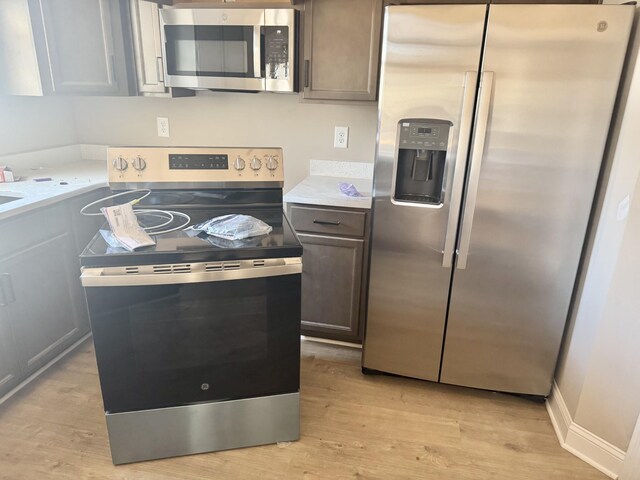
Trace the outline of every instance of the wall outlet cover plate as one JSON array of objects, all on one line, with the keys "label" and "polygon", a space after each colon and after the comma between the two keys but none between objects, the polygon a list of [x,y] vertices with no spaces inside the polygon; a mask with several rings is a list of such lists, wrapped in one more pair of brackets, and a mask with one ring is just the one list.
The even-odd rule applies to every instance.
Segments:
[{"label": "wall outlet cover plate", "polygon": [[349,127],[336,126],[334,133],[334,147],[337,148],[344,148],[344,149],[348,148]]},{"label": "wall outlet cover plate", "polygon": [[166,138],[170,137],[169,124],[169,119],[166,117],[157,117],[157,135],[160,137],[166,137]]}]

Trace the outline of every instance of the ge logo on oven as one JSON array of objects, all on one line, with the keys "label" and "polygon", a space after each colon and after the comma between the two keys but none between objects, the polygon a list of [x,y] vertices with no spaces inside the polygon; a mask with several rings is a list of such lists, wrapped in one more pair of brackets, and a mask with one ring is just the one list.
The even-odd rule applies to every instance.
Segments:
[{"label": "ge logo on oven", "polygon": [[200,390],[207,391],[210,387],[211,386],[207,383],[202,383],[200,388],[202,389]]}]

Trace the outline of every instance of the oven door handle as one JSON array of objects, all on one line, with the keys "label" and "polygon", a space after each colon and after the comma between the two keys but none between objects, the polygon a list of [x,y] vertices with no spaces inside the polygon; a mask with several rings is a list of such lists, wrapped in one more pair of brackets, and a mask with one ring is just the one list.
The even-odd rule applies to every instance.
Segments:
[{"label": "oven door handle", "polygon": [[[219,265],[213,264],[168,265],[154,266],[99,268],[83,268],[81,275],[81,282],[84,287],[115,287],[167,285],[227,281],[251,279],[300,274],[302,273],[302,261],[300,257],[277,259],[278,264],[273,266],[274,260],[256,261],[241,261],[239,266],[233,265],[225,265],[218,269]],[[154,268],[158,269],[158,273],[153,273]],[[175,271],[180,269],[189,271]]]}]

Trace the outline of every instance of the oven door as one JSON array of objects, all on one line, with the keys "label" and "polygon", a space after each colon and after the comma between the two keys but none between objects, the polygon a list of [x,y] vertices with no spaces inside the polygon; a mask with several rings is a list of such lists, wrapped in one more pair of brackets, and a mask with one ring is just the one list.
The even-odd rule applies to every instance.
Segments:
[{"label": "oven door", "polygon": [[161,9],[166,86],[172,87],[261,91],[265,90],[265,81],[261,57],[261,29],[265,20],[265,11],[261,9]]},{"label": "oven door", "polygon": [[112,413],[299,392],[301,260],[296,258],[204,264],[146,266],[119,268],[89,268],[83,270],[81,279],[86,291],[105,411]]}]

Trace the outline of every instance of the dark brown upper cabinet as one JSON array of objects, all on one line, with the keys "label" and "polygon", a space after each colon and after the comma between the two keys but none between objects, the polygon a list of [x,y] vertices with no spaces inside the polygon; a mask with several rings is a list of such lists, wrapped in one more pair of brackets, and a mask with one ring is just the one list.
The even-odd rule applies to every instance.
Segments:
[{"label": "dark brown upper cabinet", "polygon": [[14,0],[0,3],[0,17],[9,20],[7,25],[0,24],[0,40],[3,45],[4,54],[0,60],[0,92],[5,94],[24,95],[129,95],[133,89],[133,74],[128,67],[128,51],[131,41],[126,35],[129,18],[125,0]]},{"label": "dark brown upper cabinet", "polygon": [[377,96],[380,43],[382,24],[383,0],[306,0],[304,14],[304,59],[302,66],[303,98],[310,100],[375,101]]}]

